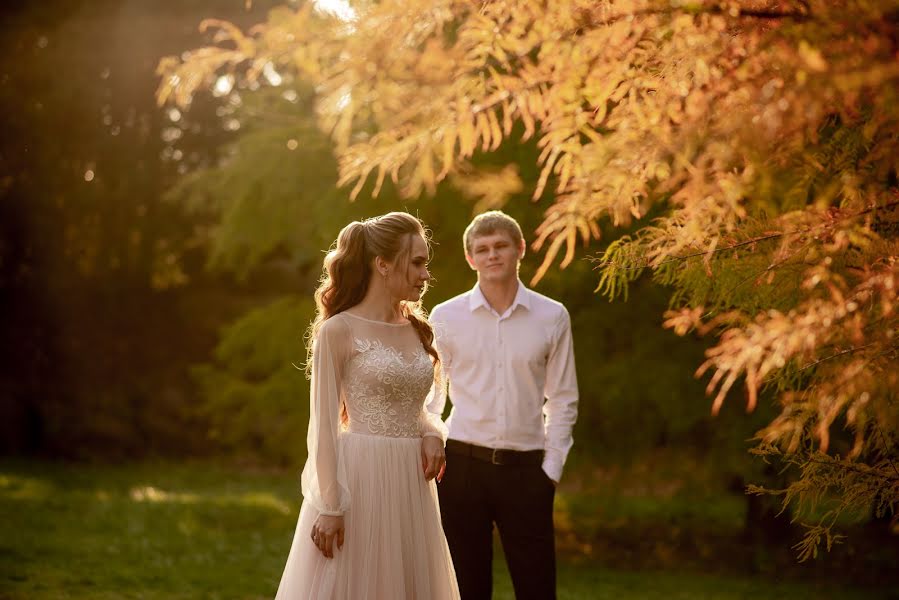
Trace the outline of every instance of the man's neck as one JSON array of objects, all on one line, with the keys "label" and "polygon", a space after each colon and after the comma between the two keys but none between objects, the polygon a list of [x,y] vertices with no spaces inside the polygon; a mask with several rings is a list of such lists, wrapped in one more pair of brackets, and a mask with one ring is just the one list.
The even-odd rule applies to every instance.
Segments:
[{"label": "man's neck", "polygon": [[507,311],[514,301],[518,292],[519,280],[517,278],[507,281],[489,281],[479,280],[479,287],[485,299],[490,306],[497,314],[502,315]]}]

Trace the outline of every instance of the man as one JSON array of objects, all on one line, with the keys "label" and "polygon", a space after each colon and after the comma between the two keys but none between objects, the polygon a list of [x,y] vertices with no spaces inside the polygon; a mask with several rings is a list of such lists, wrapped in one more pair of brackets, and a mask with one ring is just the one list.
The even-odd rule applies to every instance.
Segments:
[{"label": "man", "polygon": [[[490,599],[492,591],[492,534],[494,523],[499,532],[517,599],[554,599],[556,583],[553,510],[554,493],[572,442],[572,428],[576,420],[578,394],[569,314],[562,304],[526,288],[518,278],[518,270],[526,249],[519,223],[499,210],[477,215],[464,232],[465,257],[479,279],[473,289],[435,307],[431,316],[453,407],[448,421],[447,468],[438,487],[443,521],[463,600]],[[427,405],[431,413],[442,414],[446,401],[445,389],[438,388]]]}]

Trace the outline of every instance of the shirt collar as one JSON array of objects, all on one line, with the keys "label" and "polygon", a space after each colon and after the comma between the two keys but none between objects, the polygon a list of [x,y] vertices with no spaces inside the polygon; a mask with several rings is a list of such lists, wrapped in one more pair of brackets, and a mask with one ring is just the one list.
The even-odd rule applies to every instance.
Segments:
[{"label": "shirt collar", "polygon": [[[516,295],[508,312],[510,315],[518,305],[530,310],[531,306],[530,292],[519,279]],[[492,311],[492,309],[483,294],[477,282],[472,289],[469,298],[469,308],[471,312],[482,306]]]}]

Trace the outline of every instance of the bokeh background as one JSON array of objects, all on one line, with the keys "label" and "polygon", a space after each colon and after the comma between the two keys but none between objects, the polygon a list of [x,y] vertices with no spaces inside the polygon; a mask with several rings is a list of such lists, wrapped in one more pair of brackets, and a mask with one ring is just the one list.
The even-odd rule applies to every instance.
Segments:
[{"label": "bokeh background", "polygon": [[[310,89],[281,85],[270,72],[269,86],[239,90],[223,78],[186,113],[156,104],[158,60],[205,43],[197,23],[212,16],[247,26],[260,21],[275,3],[210,0],[5,0],[0,13],[0,332],[0,598],[262,598],[274,595],[300,503],[298,475],[304,460],[309,385],[303,374],[304,338],[324,252],[347,221],[401,209],[417,214],[433,231],[435,283],[424,302],[429,307],[472,286],[475,280],[462,255],[461,235],[476,205],[450,183],[418,201],[400,200],[394,189],[350,202],[348,190],[336,188],[337,171],[329,141],[315,126]],[[844,543],[800,565],[791,546],[802,534],[775,500],[745,494],[746,484],[786,485],[778,469],[749,454],[752,434],[777,414],[769,398],[749,415],[738,398],[713,419],[703,382],[692,377],[703,356],[704,341],[676,336],[660,326],[669,291],[647,280],[636,283],[627,300],[610,303],[597,295],[591,247],[564,270],[552,269],[536,289],[565,303],[572,315],[581,397],[575,444],[556,503],[562,598],[895,597],[897,541],[885,522],[867,518],[846,523]],[[529,200],[538,172],[521,171],[526,190],[505,205],[532,238],[549,200]],[[508,145],[480,162],[535,164],[536,146],[532,142]],[[512,597],[498,554],[498,597]],[[529,281],[540,260],[529,254],[522,265],[522,280]]]}]

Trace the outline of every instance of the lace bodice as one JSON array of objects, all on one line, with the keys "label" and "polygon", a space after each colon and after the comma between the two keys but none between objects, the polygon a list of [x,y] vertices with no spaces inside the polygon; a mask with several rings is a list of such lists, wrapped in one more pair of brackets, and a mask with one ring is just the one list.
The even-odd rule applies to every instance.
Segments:
[{"label": "lace bodice", "polygon": [[[446,440],[446,428],[439,416],[430,414],[424,405],[434,385],[434,366],[411,323],[393,324],[370,320],[347,313],[340,313],[327,320],[319,330],[313,349],[309,431],[307,437],[308,458],[303,474],[303,495],[323,514],[341,514],[349,505],[345,468],[339,457],[339,436],[341,431],[397,438],[436,436]],[[340,422],[341,406],[347,407],[348,423]]]},{"label": "lace bodice", "polygon": [[349,428],[351,432],[397,437],[417,437],[422,434],[421,421],[423,404],[433,382],[433,364],[419,342],[407,355],[400,348],[386,343],[379,339],[357,338],[353,340],[353,355],[347,366],[344,381],[344,399],[349,417]]}]

